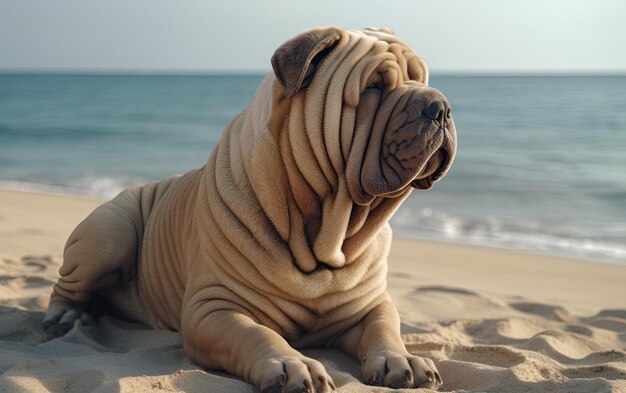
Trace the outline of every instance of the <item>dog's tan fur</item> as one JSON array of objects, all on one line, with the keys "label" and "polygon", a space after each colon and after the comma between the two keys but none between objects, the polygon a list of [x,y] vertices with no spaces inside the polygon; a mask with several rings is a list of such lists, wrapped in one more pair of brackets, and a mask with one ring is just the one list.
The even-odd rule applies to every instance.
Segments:
[{"label": "dog's tan fur", "polygon": [[386,292],[386,260],[392,236],[388,220],[414,186],[427,189],[448,169],[455,151],[455,132],[451,119],[432,120],[425,115],[431,101],[446,101],[438,91],[427,87],[427,68],[421,59],[403,42],[386,30],[345,31],[334,26],[308,31],[279,47],[272,60],[275,73],[264,78],[250,106],[230,122],[206,166],[183,175],[125,191],[93,212],[70,236],[45,323],[68,328],[78,317],[87,320],[87,308],[96,297],[99,303],[106,301],[117,314],[157,327],[181,331],[187,356],[204,367],[228,370],[267,391],[328,391],[335,387],[321,364],[294,349],[311,346],[338,346],[362,362],[365,383],[396,387],[435,386],[442,381],[432,361],[408,354],[400,336],[398,315]]}]

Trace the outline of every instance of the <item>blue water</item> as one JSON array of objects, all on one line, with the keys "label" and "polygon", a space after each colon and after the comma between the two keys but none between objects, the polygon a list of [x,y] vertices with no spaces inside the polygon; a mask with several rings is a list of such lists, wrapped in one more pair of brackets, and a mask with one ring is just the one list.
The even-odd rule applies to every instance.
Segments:
[{"label": "blue water", "polygon": [[[392,221],[396,233],[428,239],[495,246],[602,261],[626,263],[626,77],[572,77],[432,76],[431,85],[443,91],[451,103],[459,139],[458,156],[448,176],[430,191],[414,192]],[[166,76],[0,75],[0,187],[110,197],[126,187],[178,173],[203,165],[228,121],[248,105],[262,76]]]}]

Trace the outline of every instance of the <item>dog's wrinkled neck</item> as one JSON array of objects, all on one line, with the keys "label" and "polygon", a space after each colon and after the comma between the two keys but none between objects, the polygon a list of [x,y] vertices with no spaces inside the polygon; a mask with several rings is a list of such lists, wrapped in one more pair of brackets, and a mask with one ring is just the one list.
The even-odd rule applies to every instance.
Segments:
[{"label": "dog's wrinkled neck", "polygon": [[267,124],[267,129],[246,130],[251,133],[241,137],[247,168],[254,168],[255,177],[250,178],[252,190],[261,204],[265,214],[291,250],[294,264],[303,272],[309,273],[321,267],[340,269],[357,261],[411,190],[409,189],[393,198],[374,198],[366,204],[356,204],[350,193],[345,172],[329,163],[324,164],[320,162],[321,151],[315,151],[313,140],[326,132],[318,123],[307,122],[305,102],[301,96],[290,99],[285,98],[277,82],[270,77],[263,81],[250,108],[257,115],[266,114],[261,124]]},{"label": "dog's wrinkled neck", "polygon": [[[306,274],[322,266],[338,269],[354,263],[388,222],[391,216],[410,192],[410,187],[389,195],[369,198],[365,201],[355,201],[352,183],[359,181],[364,158],[369,134],[360,131],[370,129],[373,119],[357,117],[353,123],[332,120],[337,116],[333,107],[343,102],[328,101],[314,94],[323,82],[319,80],[313,83],[311,92],[305,91],[287,99],[278,81],[271,74],[261,84],[248,110],[255,119],[240,137],[245,169],[249,176],[251,187],[264,212],[276,231],[290,249],[296,266]],[[337,138],[349,137],[358,141],[346,145],[346,152],[329,142]],[[374,101],[370,112],[375,112],[379,105]]]}]

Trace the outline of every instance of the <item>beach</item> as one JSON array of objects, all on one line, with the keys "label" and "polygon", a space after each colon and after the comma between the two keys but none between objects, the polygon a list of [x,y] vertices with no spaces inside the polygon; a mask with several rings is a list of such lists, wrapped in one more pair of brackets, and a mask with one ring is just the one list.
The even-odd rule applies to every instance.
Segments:
[{"label": "beach", "polygon": [[[501,249],[413,240],[396,235],[389,258],[388,289],[401,316],[403,337],[409,352],[433,359],[445,381],[438,391],[505,392],[591,392],[626,391],[626,266],[537,255]],[[64,242],[73,228],[103,200],[95,198],[0,190],[0,392],[134,392],[138,391],[233,392],[255,392],[254,387],[227,373],[203,370],[186,359],[178,332],[152,330],[141,325],[105,316],[98,318],[96,327],[77,324],[65,337],[51,339],[43,330],[40,324],[61,261]],[[303,353],[321,361],[329,372],[340,392],[387,391],[361,384],[359,362],[334,349],[305,349]]]},{"label": "beach", "polygon": [[[617,0],[564,2],[425,1],[371,2],[201,2],[55,2],[36,0],[0,3],[0,392],[110,393],[125,392],[242,392],[311,390],[328,379],[316,362],[298,357],[279,336],[306,357],[321,361],[339,392],[586,393],[626,391],[626,51],[618,51],[626,34],[626,3]],[[398,390],[365,385],[363,381],[398,386],[436,382],[436,389]],[[193,362],[232,371],[206,369]]]}]

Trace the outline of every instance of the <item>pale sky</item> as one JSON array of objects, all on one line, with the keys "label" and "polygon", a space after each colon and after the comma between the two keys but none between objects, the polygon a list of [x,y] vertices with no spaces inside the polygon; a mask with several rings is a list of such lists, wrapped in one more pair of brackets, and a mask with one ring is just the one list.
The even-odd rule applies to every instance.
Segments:
[{"label": "pale sky", "polygon": [[264,0],[186,0],[0,0],[0,70],[168,71],[215,72],[269,71],[272,52],[283,42],[300,32],[312,27],[333,24],[350,29],[374,26],[391,28],[425,58],[432,72],[626,72],[626,1],[616,0],[430,0],[426,1],[314,0],[304,1]]}]

